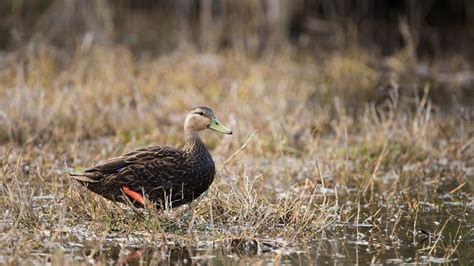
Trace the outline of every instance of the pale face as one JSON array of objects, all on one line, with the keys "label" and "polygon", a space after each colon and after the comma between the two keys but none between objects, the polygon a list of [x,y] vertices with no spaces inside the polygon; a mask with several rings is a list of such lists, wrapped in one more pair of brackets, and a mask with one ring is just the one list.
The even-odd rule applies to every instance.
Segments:
[{"label": "pale face", "polygon": [[196,107],[189,112],[186,117],[185,122],[185,130],[189,131],[193,131],[197,132],[208,128],[223,134],[232,134],[231,130],[221,125],[210,108],[206,107]]}]

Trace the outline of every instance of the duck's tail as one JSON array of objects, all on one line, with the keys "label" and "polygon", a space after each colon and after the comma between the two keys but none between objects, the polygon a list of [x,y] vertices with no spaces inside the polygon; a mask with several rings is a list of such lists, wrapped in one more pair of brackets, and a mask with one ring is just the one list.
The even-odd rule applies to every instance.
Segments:
[{"label": "duck's tail", "polygon": [[79,181],[89,183],[95,183],[100,181],[96,180],[95,180],[89,177],[84,174],[76,173],[71,173],[70,171],[69,175],[73,178]]}]

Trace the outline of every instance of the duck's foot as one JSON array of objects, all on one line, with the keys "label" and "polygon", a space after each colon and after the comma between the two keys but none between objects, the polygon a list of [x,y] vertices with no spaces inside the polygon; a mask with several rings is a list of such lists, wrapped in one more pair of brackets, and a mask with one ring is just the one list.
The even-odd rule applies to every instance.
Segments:
[{"label": "duck's foot", "polygon": [[134,200],[134,202],[136,202],[140,203],[143,208],[146,208],[146,204],[145,200],[142,195],[132,190],[126,186],[123,186],[122,189],[125,194]]}]

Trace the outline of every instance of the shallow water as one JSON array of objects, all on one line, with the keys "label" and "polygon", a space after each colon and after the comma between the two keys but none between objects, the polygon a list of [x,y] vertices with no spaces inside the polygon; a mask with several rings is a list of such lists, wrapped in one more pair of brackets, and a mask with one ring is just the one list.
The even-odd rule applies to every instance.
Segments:
[{"label": "shallow water", "polygon": [[[472,235],[472,210],[468,215],[463,215],[463,208],[449,208],[450,213],[427,213],[419,218],[416,232],[413,232],[412,221],[401,221],[407,225],[401,225],[399,231],[390,237],[393,241],[387,242],[381,241],[369,232],[375,228],[368,224],[356,224],[338,225],[345,227],[343,231],[323,239],[317,240],[304,247],[278,248],[274,249],[251,241],[228,248],[194,247],[157,247],[143,246],[131,247],[116,245],[111,245],[104,254],[107,258],[116,262],[125,262],[133,264],[160,262],[184,265],[198,263],[206,263],[218,265],[239,263],[264,264],[277,262],[284,265],[333,264],[337,263],[350,264],[358,263],[367,264],[372,262],[386,264],[411,263],[453,263],[471,266],[474,262],[473,250],[474,242]],[[429,252],[436,241],[442,252]],[[457,246],[456,251],[448,258],[445,250]],[[437,234],[447,218],[449,219],[441,234]],[[471,219],[471,224],[466,224],[466,219]],[[450,239],[457,235],[462,239]]]},{"label": "shallow water", "polygon": [[[66,245],[43,239],[44,246],[29,255],[31,262],[51,262],[56,265],[70,262],[143,265],[154,265],[158,263],[178,265],[205,264],[217,265],[242,264],[269,264],[278,263],[283,265],[334,264],[365,264],[374,263],[389,264],[412,263],[451,263],[465,265],[474,265],[474,247],[473,229],[473,205],[469,202],[455,204],[445,204],[440,208],[428,207],[422,208],[415,223],[413,216],[393,217],[390,222],[398,224],[392,232],[389,224],[378,224],[369,220],[356,224],[335,224],[324,233],[325,237],[313,241],[304,246],[292,246],[278,245],[278,240],[232,240],[225,243],[211,242],[202,242],[194,246],[180,246],[171,241],[141,244],[140,237],[118,233],[98,240],[94,236],[85,241],[71,239]],[[0,256],[0,263],[11,262],[11,258],[7,261]],[[84,228],[74,228],[84,234]],[[381,225],[388,226],[381,230]]]}]

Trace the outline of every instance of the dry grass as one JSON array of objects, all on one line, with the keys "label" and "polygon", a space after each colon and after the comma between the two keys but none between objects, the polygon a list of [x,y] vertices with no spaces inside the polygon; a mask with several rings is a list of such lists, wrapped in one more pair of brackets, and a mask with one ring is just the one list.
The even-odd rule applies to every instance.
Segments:
[{"label": "dry grass", "polygon": [[[354,243],[358,262],[360,246],[374,250],[373,259],[382,258],[387,246],[403,249],[400,245],[413,250],[413,261],[428,261],[432,258],[460,259],[456,252],[472,225],[473,123],[469,113],[459,108],[447,115],[430,101],[429,83],[419,84],[421,94],[411,94],[411,87],[380,94],[378,84],[384,83],[384,74],[370,66],[374,60],[368,52],[329,55],[323,59],[302,58],[291,50],[256,61],[237,51],[229,51],[218,54],[202,54],[189,50],[150,59],[136,59],[126,48],[96,46],[68,57],[45,45],[31,45],[22,51],[4,55],[0,63],[0,177],[2,181],[0,200],[1,225],[0,242],[5,243],[0,255],[0,262],[52,261],[59,264],[79,259],[106,263],[107,258],[101,254],[105,242],[110,241],[127,244],[224,246],[259,254],[269,249],[287,249],[310,244],[319,239],[348,238],[347,246],[331,249],[341,253]],[[220,170],[207,196],[187,207],[163,212],[137,210],[109,202],[88,192],[66,176],[71,167],[85,167],[95,162],[142,146],[160,144],[181,145],[183,117],[188,109],[201,103],[213,107],[220,120],[236,132],[231,138],[205,132],[204,137]],[[403,57],[389,59],[401,63],[392,74],[395,83],[404,81],[411,70],[401,68]],[[245,143],[254,130],[259,130],[245,148],[223,167],[223,162]],[[77,243],[88,246],[90,252],[77,254]],[[430,241],[419,242],[420,230],[427,231]],[[453,211],[444,203],[459,204],[462,211]],[[448,226],[458,229],[453,236]]]}]

